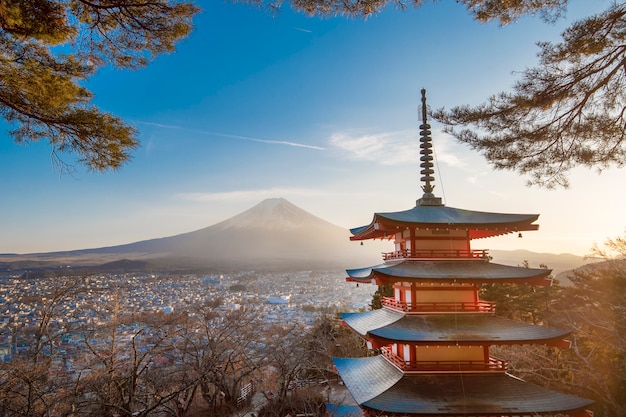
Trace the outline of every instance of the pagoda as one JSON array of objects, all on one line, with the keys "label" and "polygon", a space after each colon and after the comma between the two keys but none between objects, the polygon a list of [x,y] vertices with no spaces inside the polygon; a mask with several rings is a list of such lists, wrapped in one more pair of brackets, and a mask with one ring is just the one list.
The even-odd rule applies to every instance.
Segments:
[{"label": "pagoda", "polygon": [[569,331],[528,324],[495,316],[495,304],[479,300],[480,285],[509,283],[539,286],[550,285],[550,270],[507,266],[490,262],[488,251],[471,249],[471,240],[536,230],[538,214],[509,214],[473,211],[447,207],[434,193],[432,138],[427,118],[425,90],[422,90],[422,124],[420,128],[420,163],[423,195],[410,210],[375,214],[371,223],[351,230],[351,240],[383,239],[395,241],[394,251],[383,254],[383,263],[370,267],[347,270],[349,282],[392,285],[395,296],[382,299],[382,308],[364,312],[342,314],[342,321],[363,339],[376,355],[360,358],[334,358],[335,367],[365,417],[382,416],[512,417],[533,416],[560,416],[579,417],[592,415],[585,409],[593,401],[547,389],[524,381],[508,373],[506,362],[490,355],[490,346],[540,344],[567,348]]}]

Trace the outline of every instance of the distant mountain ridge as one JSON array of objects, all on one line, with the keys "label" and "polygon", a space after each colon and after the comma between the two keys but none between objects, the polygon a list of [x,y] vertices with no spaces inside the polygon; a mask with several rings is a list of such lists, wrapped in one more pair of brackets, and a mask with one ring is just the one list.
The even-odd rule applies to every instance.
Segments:
[{"label": "distant mountain ridge", "polygon": [[587,263],[583,257],[567,253],[558,254],[533,252],[526,250],[514,250],[510,251],[498,250],[489,250],[489,253],[492,257],[494,262],[513,266],[522,265],[524,261],[528,261],[530,267],[535,268],[545,265],[552,270],[555,276],[561,272],[577,268]]},{"label": "distant mountain ridge", "polygon": [[[367,242],[363,245],[349,240],[349,231],[311,214],[283,198],[271,198],[263,201],[251,208],[228,219],[205,228],[173,236],[146,240],[117,246],[48,253],[17,255],[0,255],[0,267],[5,270],[61,267],[70,268],[101,266],[105,269],[126,266],[153,268],[244,268],[349,268],[373,265],[381,262],[380,252],[392,250],[389,242]],[[493,251],[489,252],[494,258],[494,262],[518,266],[527,260],[533,268],[545,263],[556,273],[581,266],[584,259],[571,255],[539,254],[527,251]]]}]

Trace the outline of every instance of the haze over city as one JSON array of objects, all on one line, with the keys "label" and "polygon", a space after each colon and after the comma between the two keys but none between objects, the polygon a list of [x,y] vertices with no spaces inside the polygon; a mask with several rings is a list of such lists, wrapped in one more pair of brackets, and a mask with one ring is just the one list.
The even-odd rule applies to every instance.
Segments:
[{"label": "haze over city", "polygon": [[[193,231],[232,217],[268,197],[283,197],[311,213],[346,229],[369,223],[373,212],[408,210],[422,194],[419,181],[419,90],[426,87],[431,109],[484,102],[490,95],[510,88],[521,71],[536,64],[537,41],[558,41],[560,32],[574,20],[604,9],[609,1],[572,1],[566,17],[552,25],[532,16],[505,27],[477,22],[456,2],[441,2],[403,11],[390,9],[369,19],[311,18],[283,9],[275,15],[241,4],[199,1],[203,11],[195,20],[196,30],[178,46],[178,50],[137,71],[102,69],[87,85],[95,94],[94,104],[132,123],[140,132],[141,147],[120,171],[93,174],[78,166],[73,175],[61,174],[51,165],[49,144],[15,145],[6,132],[11,129],[2,121],[0,151],[2,207],[0,253],[32,253],[110,246]],[[480,155],[441,133],[439,125],[431,121],[437,163],[435,194],[444,198],[446,205],[474,210],[541,214],[539,231],[494,239],[488,243],[492,249],[525,249],[537,252],[587,254],[592,245],[623,233],[626,191],[622,185],[624,169],[609,169],[601,174],[582,168],[571,173],[569,190],[549,190],[525,187],[525,178],[513,172],[495,171]],[[74,163],[71,155],[61,155],[66,162]]]}]

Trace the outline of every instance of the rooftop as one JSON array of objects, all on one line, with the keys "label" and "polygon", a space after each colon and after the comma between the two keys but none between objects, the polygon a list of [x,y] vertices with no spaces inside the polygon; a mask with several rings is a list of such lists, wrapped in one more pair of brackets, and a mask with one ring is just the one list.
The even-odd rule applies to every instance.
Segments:
[{"label": "rooftop", "polygon": [[571,395],[559,393],[524,381],[505,373],[486,374],[429,375],[425,374],[405,375],[381,356],[362,358],[334,358],[335,365],[356,402],[363,407],[388,413],[404,413],[412,415],[444,416],[509,415],[538,415],[581,410],[590,405],[592,401]]},{"label": "rooftop", "polygon": [[373,279],[391,277],[409,281],[415,281],[430,282],[435,281],[440,282],[495,283],[513,283],[541,285],[550,285],[550,280],[546,278],[552,271],[548,269],[538,268],[523,268],[491,263],[486,261],[465,260],[441,261],[420,261],[404,260],[397,262],[389,262],[379,265],[369,267],[346,270],[349,281],[371,282]]},{"label": "rooftop", "polygon": [[461,314],[407,315],[384,308],[365,312],[351,313],[342,313],[341,316],[345,323],[362,336],[373,337],[383,341],[414,342],[426,345],[447,345],[456,344],[467,345],[490,344],[519,344],[528,343],[561,344],[571,331],[543,326],[537,326],[490,315],[476,314]]}]

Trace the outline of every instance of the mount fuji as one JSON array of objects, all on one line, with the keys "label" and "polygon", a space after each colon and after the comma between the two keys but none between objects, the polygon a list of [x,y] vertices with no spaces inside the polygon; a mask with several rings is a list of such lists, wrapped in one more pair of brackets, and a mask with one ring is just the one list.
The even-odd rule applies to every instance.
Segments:
[{"label": "mount fuji", "polygon": [[226,220],[202,229],[173,236],[147,240],[117,246],[59,252],[19,255],[0,255],[0,266],[10,269],[19,269],[58,266],[82,267],[106,264],[122,268],[139,267],[210,268],[319,268],[352,267],[380,260],[380,246],[371,244],[363,246],[349,240],[349,231],[313,215],[282,198],[271,198],[263,201],[251,208]]}]

